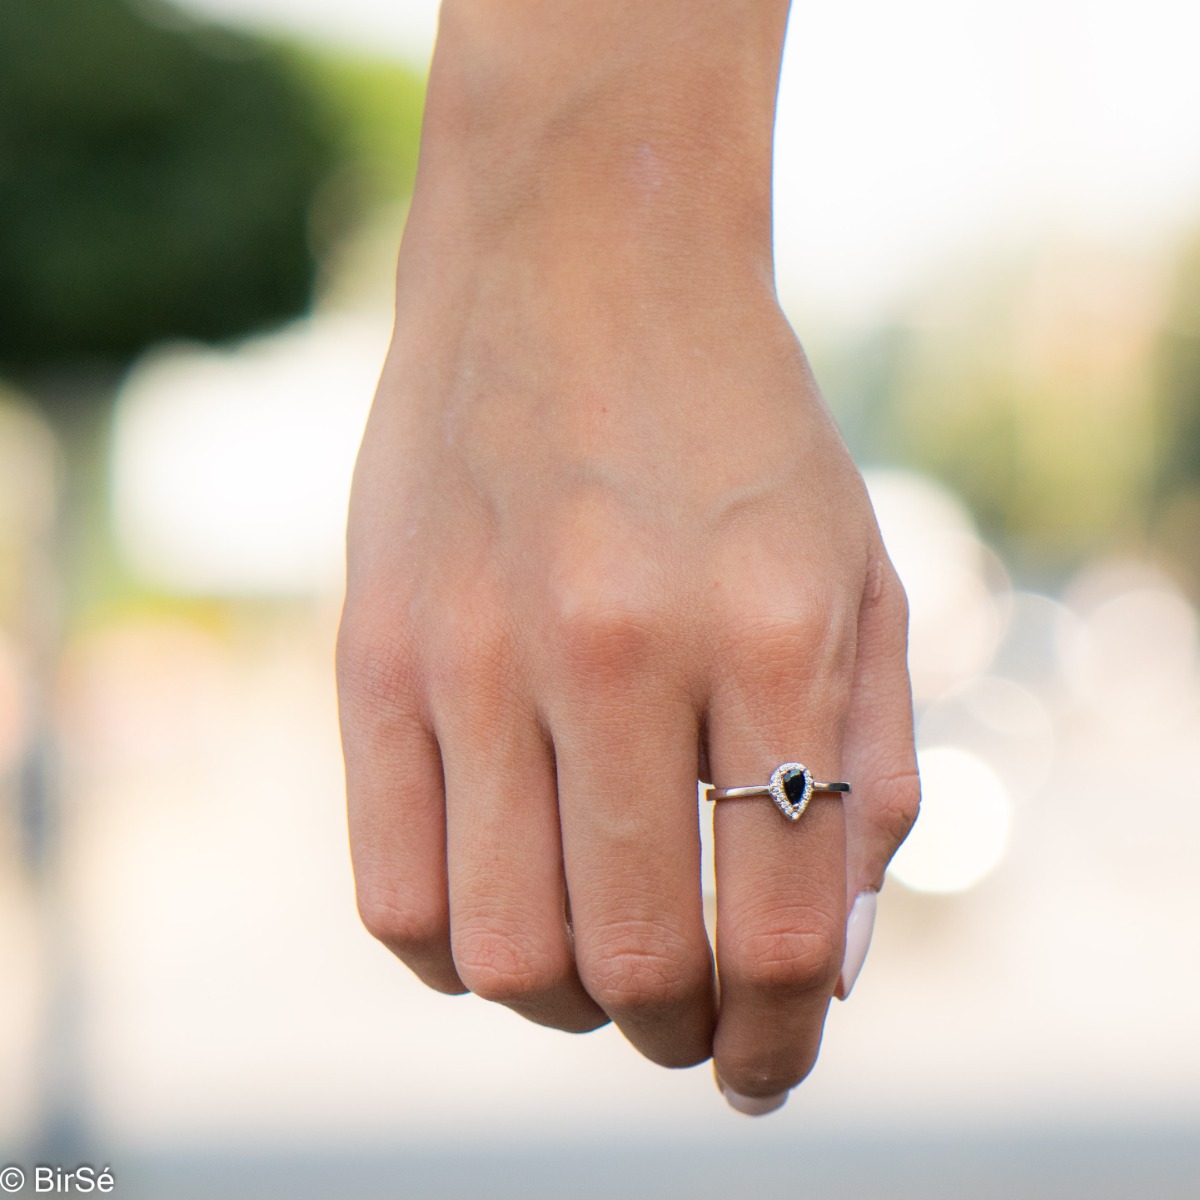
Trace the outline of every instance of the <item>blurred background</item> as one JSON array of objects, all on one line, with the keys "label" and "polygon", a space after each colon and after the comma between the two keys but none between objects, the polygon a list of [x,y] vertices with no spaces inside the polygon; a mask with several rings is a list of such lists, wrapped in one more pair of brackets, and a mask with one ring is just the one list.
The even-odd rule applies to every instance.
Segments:
[{"label": "blurred background", "polygon": [[851,1003],[834,1006],[819,1067],[779,1115],[754,1123],[726,1110],[705,1067],[670,1074],[642,1062],[611,1028],[578,1038],[539,1029],[479,1000],[427,993],[357,926],[345,839],[332,667],[348,477],[390,327],[391,274],[414,166],[436,0],[5,0],[0,9],[0,1162],[110,1165],[125,1197],[584,1196],[1194,1197],[1200,1184],[1200,908],[1193,879],[1200,824],[1200,88],[1200,8],[1184,0],[1018,0],[1001,7],[936,0],[796,5],[786,50],[777,139],[777,254],[780,291],[868,482],[914,612],[911,650],[926,810],[884,889],[873,950]]}]

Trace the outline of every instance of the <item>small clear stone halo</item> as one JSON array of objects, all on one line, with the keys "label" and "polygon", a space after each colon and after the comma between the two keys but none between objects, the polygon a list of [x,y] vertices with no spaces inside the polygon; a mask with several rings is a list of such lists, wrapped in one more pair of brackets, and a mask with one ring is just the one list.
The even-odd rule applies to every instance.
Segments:
[{"label": "small clear stone halo", "polygon": [[784,816],[793,821],[798,820],[808,806],[814,791],[814,782],[811,774],[803,764],[794,762],[780,764],[773,772],[768,783],[768,790],[774,802]]},{"label": "small clear stone halo", "polygon": [[719,801],[764,796],[769,796],[784,817],[793,821],[798,820],[808,805],[814,793],[823,792],[846,794],[852,790],[846,782],[822,782],[814,780],[809,770],[801,763],[787,762],[775,769],[768,783],[729,788],[707,787],[704,792],[706,800]]}]

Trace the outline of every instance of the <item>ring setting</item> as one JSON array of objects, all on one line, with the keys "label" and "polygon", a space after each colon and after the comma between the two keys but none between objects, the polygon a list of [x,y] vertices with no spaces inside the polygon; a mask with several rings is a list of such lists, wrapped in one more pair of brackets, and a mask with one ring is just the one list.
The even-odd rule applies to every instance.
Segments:
[{"label": "ring setting", "polygon": [[830,783],[816,781],[806,766],[798,762],[786,762],[775,768],[766,784],[724,789],[712,787],[706,789],[705,798],[713,802],[729,799],[769,796],[784,817],[792,821],[798,820],[808,806],[813,795],[818,792],[851,793],[850,785],[844,782]]}]

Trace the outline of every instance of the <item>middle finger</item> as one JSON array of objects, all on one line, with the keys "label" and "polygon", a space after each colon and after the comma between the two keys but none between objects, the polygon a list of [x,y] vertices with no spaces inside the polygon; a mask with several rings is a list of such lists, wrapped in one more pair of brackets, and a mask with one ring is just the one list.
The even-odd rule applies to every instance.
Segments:
[{"label": "middle finger", "polygon": [[715,1016],[712,957],[703,920],[697,799],[698,722],[695,705],[635,622],[620,617],[589,626],[583,639],[577,637],[570,656],[576,681],[561,694],[550,720],[556,754],[564,860],[580,976],[591,995],[646,1057],[665,1066],[687,1066],[709,1058]]}]

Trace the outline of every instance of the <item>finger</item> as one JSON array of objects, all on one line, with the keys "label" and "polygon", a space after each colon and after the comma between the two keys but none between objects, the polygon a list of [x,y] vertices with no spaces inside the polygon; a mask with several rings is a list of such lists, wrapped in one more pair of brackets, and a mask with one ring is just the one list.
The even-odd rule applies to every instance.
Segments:
[{"label": "finger", "polygon": [[[805,1077],[816,1060],[826,1011],[841,961],[845,922],[845,824],[840,796],[817,793],[799,820],[789,821],[768,798],[719,801],[713,813],[717,899],[717,954],[720,1006],[714,1045],[714,1065],[726,1088],[739,1099],[777,1097]],[[833,604],[808,604],[800,615],[777,615],[768,625],[757,619],[735,631],[710,705],[707,742],[715,783],[723,787],[764,783],[780,762],[801,761],[817,780],[838,780],[853,642]]]},{"label": "finger", "polygon": [[451,956],[442,771],[437,745],[418,699],[420,685],[413,646],[395,634],[377,632],[396,627],[385,620],[373,621],[353,615],[348,607],[339,630],[337,662],[340,721],[345,762],[350,843],[359,912],[367,929],[397,955],[429,986],[449,994],[465,992]]},{"label": "finger", "polygon": [[886,867],[916,821],[920,795],[913,735],[912,697],[906,658],[908,607],[902,587],[882,549],[870,573],[859,616],[857,661],[846,734],[845,763],[854,791],[846,800],[847,840],[847,886],[851,917],[848,930],[846,958],[837,988],[838,997],[846,998],[853,986],[869,948],[875,909],[874,893],[881,887]]},{"label": "finger", "polygon": [[665,1066],[687,1066],[709,1058],[714,1015],[712,959],[703,920],[696,790],[698,731],[694,701],[670,684],[670,663],[644,627],[625,616],[594,616],[574,621],[564,658],[573,681],[558,697],[550,722],[555,741],[564,857],[580,975],[589,993],[643,1055]]},{"label": "finger", "polygon": [[437,723],[446,783],[448,860],[453,955],[460,979],[477,995],[506,1005],[529,1020],[574,1032],[592,1030],[609,1019],[585,990],[577,973],[568,922],[553,756],[547,740],[514,672],[511,641],[501,636],[485,647],[477,629],[469,647],[461,645],[442,661],[454,681]]},{"label": "finger", "polygon": [[855,788],[847,803],[848,864],[847,881],[852,899],[863,888],[880,888],[886,867],[914,824],[919,806],[919,784],[913,734],[912,697],[906,658],[907,604],[903,588],[884,556],[872,571],[860,613],[856,669],[847,724],[845,760]]}]

